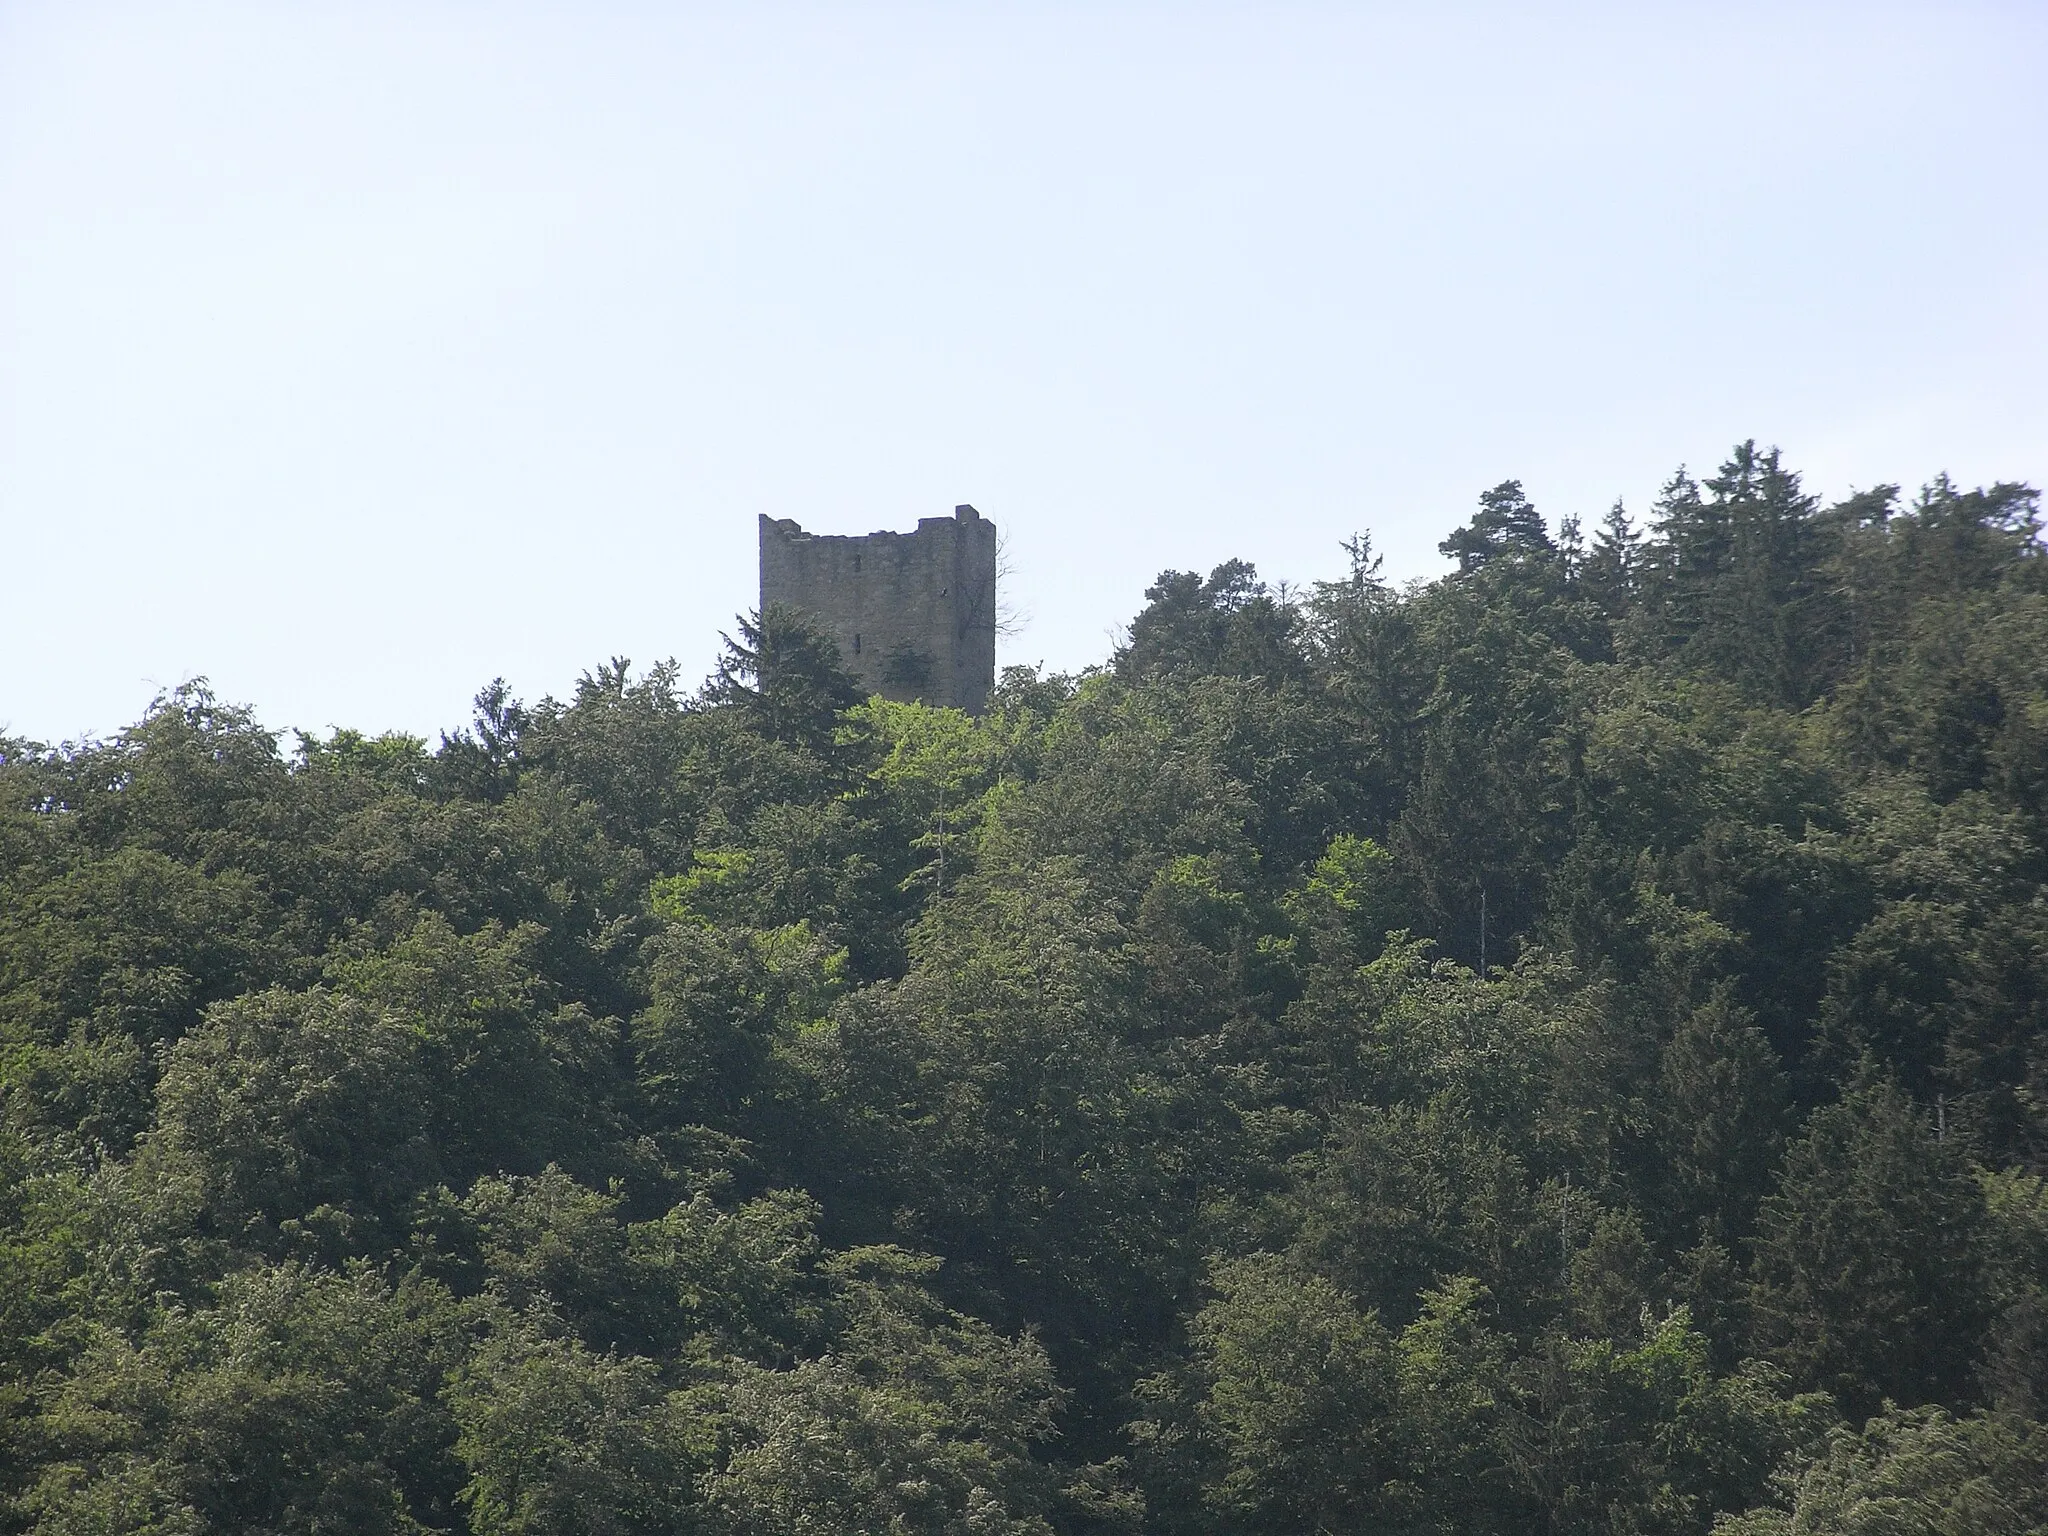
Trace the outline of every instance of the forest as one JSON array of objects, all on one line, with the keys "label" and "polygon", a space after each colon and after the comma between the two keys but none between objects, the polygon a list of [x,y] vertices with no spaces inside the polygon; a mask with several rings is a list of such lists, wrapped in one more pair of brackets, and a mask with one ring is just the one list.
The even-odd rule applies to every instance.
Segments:
[{"label": "forest", "polygon": [[1551,524],[1507,481],[1443,542],[1449,574],[1396,587],[1361,533],[1308,586],[1269,585],[1245,562],[1160,575],[1105,663],[1074,676],[1008,668],[983,717],[857,696],[828,640],[782,609],[739,619],[711,678],[608,660],[559,701],[483,689],[472,721],[443,735],[277,732],[195,682],[105,740],[0,743],[0,1530],[42,1533],[472,1533],[476,1536],[1286,1536],[1344,1532],[1951,1536],[2048,1531],[2048,549],[2033,488],[1881,487],[1829,505],[1753,442],[1705,478],[1677,472],[1643,516]]}]

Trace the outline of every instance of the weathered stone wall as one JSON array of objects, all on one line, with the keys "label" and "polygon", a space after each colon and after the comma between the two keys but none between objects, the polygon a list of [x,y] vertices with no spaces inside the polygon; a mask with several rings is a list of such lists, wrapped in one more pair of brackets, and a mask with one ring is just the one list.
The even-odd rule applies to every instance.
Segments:
[{"label": "weathered stone wall", "polygon": [[961,505],[952,518],[921,518],[914,533],[879,532],[863,536],[824,536],[805,533],[794,520],[760,518],[761,608],[784,604],[806,614],[838,643],[843,662],[864,688],[890,698],[981,711],[994,681],[996,529],[970,506]]}]

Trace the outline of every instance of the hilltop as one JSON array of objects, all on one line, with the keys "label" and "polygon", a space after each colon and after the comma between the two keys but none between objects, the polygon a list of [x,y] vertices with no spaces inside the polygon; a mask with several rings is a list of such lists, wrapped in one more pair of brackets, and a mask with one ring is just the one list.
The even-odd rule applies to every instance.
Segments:
[{"label": "hilltop", "polygon": [[2030,487],[1881,489],[1823,506],[1772,453],[1745,443],[1708,479],[1674,476],[1647,522],[1551,528],[1510,481],[1444,542],[1454,574],[1395,590],[1360,536],[1331,580],[1276,590],[1245,564],[1161,575],[1114,656],[1080,677],[1006,670],[980,716],[861,696],[829,640],[781,608],[746,617],[702,686],[614,659],[561,699],[523,705],[495,684],[440,742],[345,731],[291,742],[195,685],[104,742],[0,745],[0,1527],[55,1532],[1685,1532],[2048,1529],[2048,552]]}]

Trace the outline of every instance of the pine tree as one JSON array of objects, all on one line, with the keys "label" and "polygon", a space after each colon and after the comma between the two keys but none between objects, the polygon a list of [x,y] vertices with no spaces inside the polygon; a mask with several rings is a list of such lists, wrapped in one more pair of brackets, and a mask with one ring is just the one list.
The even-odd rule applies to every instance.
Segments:
[{"label": "pine tree", "polygon": [[1501,560],[1555,558],[1557,551],[1536,508],[1527,500],[1520,481],[1507,480],[1480,495],[1480,510],[1466,527],[1458,530],[1438,545],[1440,552],[1458,560],[1461,574],[1469,574]]}]

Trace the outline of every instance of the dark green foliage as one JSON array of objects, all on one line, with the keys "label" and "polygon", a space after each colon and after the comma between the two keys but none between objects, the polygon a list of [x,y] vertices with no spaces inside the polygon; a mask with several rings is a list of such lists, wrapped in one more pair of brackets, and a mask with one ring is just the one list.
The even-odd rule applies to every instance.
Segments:
[{"label": "dark green foliage", "polygon": [[1010,669],[981,718],[858,696],[827,641],[787,611],[745,619],[701,690],[616,658],[531,708],[495,682],[436,748],[406,736],[279,739],[194,684],[116,738],[54,750],[0,741],[0,1532],[888,1533],[1595,1533],[2040,1531],[2048,1522],[2048,583],[2035,494],[2016,484],[1819,504],[1772,451],[1744,443],[1709,477],[1674,476],[1644,533],[1617,506],[1593,535],[1547,525],[1512,480],[1444,543],[1456,573],[1396,592],[1360,535],[1343,576],[1296,593],[1238,563],[1160,577],[1109,666],[1074,678]]},{"label": "dark green foliage", "polygon": [[1962,1152],[1935,1138],[1924,1116],[1891,1084],[1877,1083],[1854,1089],[1844,1101],[1815,1111],[1806,1134],[1789,1147],[1777,1191],[1764,1202],[1757,1222],[1755,1311],[1758,1342],[1802,1383],[1831,1391],[1850,1409],[1868,1413],[1886,1399],[1907,1404],[1967,1400],[1990,1303],[1985,1267],[1987,1234],[1983,1199]]},{"label": "dark green foliage", "polygon": [[1723,995],[1690,1012],[1664,1047],[1656,1089],[1656,1138],[1665,1163],[1664,1198],[1654,1212],[1665,1232],[1679,1236],[1694,1232],[1724,1243],[1753,1230],[1755,1214],[1781,1153],[1787,1106],[1785,1079],[1776,1054],[1756,1026]]},{"label": "dark green foliage", "polygon": [[1938,1408],[1888,1410],[1857,1433],[1838,1429],[1813,1461],[1787,1468],[1776,1491],[1783,1506],[1762,1508],[1720,1528],[1728,1536],[1879,1536],[1908,1531],[1934,1536],[2027,1536],[2048,1527],[2048,1431],[2038,1424],[1980,1414],[1959,1420]]},{"label": "dark green foliage", "polygon": [[1468,526],[1457,531],[1439,545],[1440,552],[1457,560],[1461,574],[1469,575],[1490,565],[1514,561],[1541,561],[1559,554],[1539,514],[1526,498],[1520,481],[1507,481],[1480,495],[1480,511]]},{"label": "dark green foliage", "polygon": [[771,607],[767,612],[738,620],[739,640],[725,639],[725,654],[706,693],[707,701],[728,707],[740,721],[766,738],[823,750],[835,733],[840,712],[859,702],[860,695],[840,666],[836,646],[790,610]]},{"label": "dark green foliage", "polygon": [[14,1512],[39,1532],[164,1531],[418,1532],[453,1515],[448,1452],[455,1428],[439,1395],[448,1370],[464,1353],[459,1321],[438,1289],[409,1283],[395,1292],[365,1272],[324,1273],[292,1265],[241,1271],[224,1281],[214,1306],[163,1309],[136,1338],[96,1328],[29,1431],[44,1459]]},{"label": "dark green foliage", "polygon": [[1115,658],[1118,675],[1132,679],[1162,673],[1262,677],[1275,682],[1302,672],[1300,651],[1293,638],[1300,619],[1294,609],[1271,593],[1249,564],[1233,559],[1218,566],[1205,581],[1193,572],[1165,571],[1146,592],[1147,608],[1132,622],[1128,641]]}]

